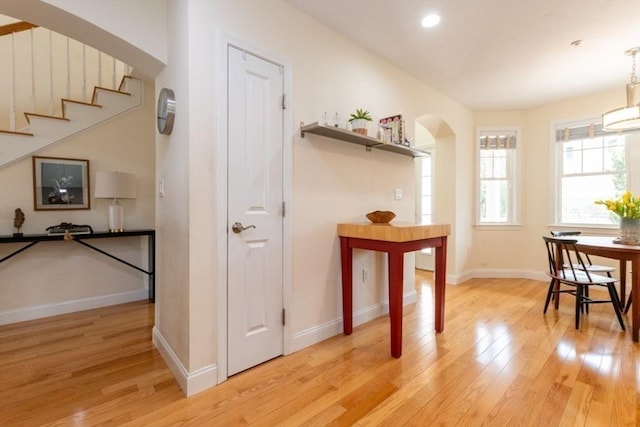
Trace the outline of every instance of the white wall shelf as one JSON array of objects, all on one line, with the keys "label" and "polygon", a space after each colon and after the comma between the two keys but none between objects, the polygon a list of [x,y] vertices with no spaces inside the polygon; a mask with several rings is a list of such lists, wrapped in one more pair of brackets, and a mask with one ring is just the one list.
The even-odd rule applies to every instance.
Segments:
[{"label": "white wall shelf", "polygon": [[378,139],[347,130],[317,122],[306,125],[301,122],[301,137],[304,138],[306,133],[318,135],[333,139],[339,140],[360,145],[365,146],[368,151],[372,148],[388,151],[407,156],[414,157],[412,158],[428,156],[429,152],[418,149],[397,144],[392,144],[384,143]]}]

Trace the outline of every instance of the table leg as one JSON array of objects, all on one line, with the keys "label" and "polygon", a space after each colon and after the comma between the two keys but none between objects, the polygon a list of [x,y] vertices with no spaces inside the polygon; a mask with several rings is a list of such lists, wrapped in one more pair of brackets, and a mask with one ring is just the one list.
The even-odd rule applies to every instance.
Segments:
[{"label": "table leg", "polygon": [[402,355],[402,338],[403,294],[403,266],[404,254],[400,251],[388,251],[389,271],[389,302],[390,324],[391,353],[393,357],[398,358]]},{"label": "table leg", "polygon": [[[556,267],[556,272],[560,272],[563,268],[562,252],[559,245],[554,245],[555,247],[556,254],[555,258],[556,262],[555,269]],[[554,291],[556,291],[553,295],[554,308],[557,310],[559,309],[559,303],[560,293],[558,292],[560,289],[560,281],[555,281],[554,287]]]},{"label": "table leg", "polygon": [[638,342],[640,333],[640,255],[636,255],[632,260],[632,278],[631,295],[632,301],[631,306],[632,328],[632,338],[634,342]]},{"label": "table leg", "polygon": [[444,328],[445,295],[446,279],[446,263],[447,241],[447,236],[442,237],[442,245],[435,248],[435,328],[436,332],[443,332]]},{"label": "table leg", "polygon": [[619,296],[621,307],[624,308],[626,300],[626,277],[627,271],[626,273],[627,259],[619,259],[619,279],[620,289]]},{"label": "table leg", "polygon": [[344,237],[340,237],[341,253],[341,266],[342,286],[343,320],[343,328],[344,334],[349,335],[352,333],[353,326],[352,317],[352,293],[353,295],[352,284],[353,280],[352,275],[352,255],[353,249],[349,245],[348,238]]},{"label": "table leg", "polygon": [[155,302],[155,231],[154,234],[148,234],[148,263],[149,263],[147,267],[150,273],[148,280],[148,294],[150,302]]}]

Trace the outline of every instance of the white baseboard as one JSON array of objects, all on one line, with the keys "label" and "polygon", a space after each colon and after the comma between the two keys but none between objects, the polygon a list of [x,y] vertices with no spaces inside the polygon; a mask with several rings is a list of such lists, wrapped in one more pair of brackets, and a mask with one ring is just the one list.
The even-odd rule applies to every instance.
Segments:
[{"label": "white baseboard", "polygon": [[192,372],[188,372],[171,347],[163,337],[155,325],[152,330],[152,341],[154,345],[158,350],[186,396],[189,397],[214,386],[217,385],[217,367],[215,364],[203,367]]},{"label": "white baseboard", "polygon": [[[343,322],[342,317],[313,327],[295,334],[292,339],[291,352],[297,351],[342,333],[343,329]],[[353,312],[353,326],[357,326],[365,323],[389,312],[388,300],[381,303],[372,305],[368,307]],[[413,290],[403,294],[403,306],[417,302],[417,292]]]},{"label": "white baseboard", "polygon": [[106,306],[126,303],[136,301],[148,299],[148,289],[139,290],[107,295],[52,304],[41,305],[12,310],[0,311],[0,325],[8,324],[47,317],[74,312],[88,310]]},{"label": "white baseboard", "polygon": [[539,271],[504,269],[478,269],[474,270],[470,270],[457,275],[447,275],[447,284],[454,285],[462,283],[475,278],[502,278],[525,279],[544,281],[548,281],[548,277],[543,272]]}]

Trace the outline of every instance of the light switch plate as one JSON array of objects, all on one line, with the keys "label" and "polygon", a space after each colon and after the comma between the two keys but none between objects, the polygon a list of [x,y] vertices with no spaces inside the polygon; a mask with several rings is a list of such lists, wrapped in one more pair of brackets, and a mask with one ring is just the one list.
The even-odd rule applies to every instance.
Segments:
[{"label": "light switch plate", "polygon": [[395,188],[394,193],[394,200],[402,200],[402,189],[400,188]]}]

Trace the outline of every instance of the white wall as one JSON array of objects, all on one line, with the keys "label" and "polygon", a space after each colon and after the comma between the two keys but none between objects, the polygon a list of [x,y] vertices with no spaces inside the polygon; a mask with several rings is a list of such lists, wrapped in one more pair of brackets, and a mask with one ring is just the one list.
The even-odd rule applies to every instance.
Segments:
[{"label": "white wall", "polygon": [[167,31],[165,31],[167,22],[166,0],[94,0],[88,1],[66,0],[43,0],[44,2],[71,13],[81,18],[86,19],[97,26],[123,39],[157,59],[165,64],[167,55]]},{"label": "white wall", "polygon": [[[192,293],[192,280],[190,276],[191,238],[200,234],[209,239],[215,238],[208,225],[199,229],[192,229],[190,204],[192,199],[189,174],[192,169],[189,164],[191,157],[192,131],[190,122],[193,118],[189,90],[191,83],[189,76],[189,2],[170,2],[169,12],[172,18],[169,22],[168,65],[158,77],[156,84],[157,92],[164,86],[173,89],[176,97],[176,116],[171,136],[157,135],[156,140],[157,167],[156,178],[164,181],[165,197],[156,199],[156,227],[158,234],[158,290],[156,302],[156,327],[181,363],[189,371],[195,370],[190,362],[190,300]],[[195,197],[210,197],[212,181],[200,183],[200,191]],[[212,274],[208,273],[199,278],[213,289],[214,285]],[[195,339],[209,349],[215,349],[215,343],[212,338],[205,341]],[[210,350],[208,359],[201,362],[199,367],[210,365],[215,362]],[[212,311],[215,301],[209,296],[207,310]],[[198,255],[212,257],[210,251]],[[210,320],[208,332],[215,329]],[[211,135],[212,131],[198,133],[202,135]],[[207,136],[206,140],[212,143],[211,139]],[[213,265],[213,257],[208,260]]]}]

